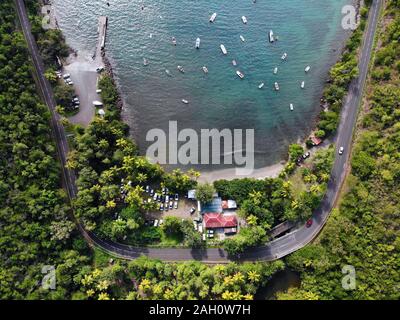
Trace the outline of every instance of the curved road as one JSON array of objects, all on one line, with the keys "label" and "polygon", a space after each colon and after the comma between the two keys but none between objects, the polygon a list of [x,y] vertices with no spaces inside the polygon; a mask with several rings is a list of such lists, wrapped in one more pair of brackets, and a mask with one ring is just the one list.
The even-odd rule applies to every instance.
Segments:
[{"label": "curved road", "polygon": [[[359,77],[351,83],[348,94],[341,113],[341,119],[336,140],[337,147],[344,146],[344,154],[336,156],[327,190],[319,208],[313,215],[313,224],[308,228],[304,226],[263,246],[247,250],[239,259],[250,261],[274,261],[302,248],[313,240],[323,228],[335,203],[344,180],[346,170],[350,156],[353,133],[357,118],[358,110],[362,97],[372,52],[375,32],[378,24],[380,10],[382,6],[382,0],[374,0],[369,14],[369,22],[364,35],[364,40],[359,63]],[[59,116],[55,111],[55,102],[51,86],[44,76],[44,67],[35,41],[31,33],[31,26],[29,22],[23,0],[15,0],[17,11],[33,62],[37,73],[38,83],[44,99],[51,112],[51,126],[57,146],[58,154],[62,166],[63,180],[70,199],[75,198],[77,193],[75,181],[76,177],[74,172],[65,168],[66,160],[68,153],[68,145],[64,129],[59,120]],[[224,263],[230,260],[226,252],[222,249],[215,248],[205,249],[150,248],[139,248],[100,239],[93,233],[85,231],[78,222],[78,227],[87,241],[114,256],[127,259],[134,259],[142,255],[167,261],[174,261],[197,260],[209,263]]]}]

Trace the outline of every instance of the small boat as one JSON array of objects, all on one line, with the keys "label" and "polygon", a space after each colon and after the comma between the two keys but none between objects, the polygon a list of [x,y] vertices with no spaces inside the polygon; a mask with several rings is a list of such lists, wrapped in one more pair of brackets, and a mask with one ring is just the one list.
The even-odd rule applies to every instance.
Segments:
[{"label": "small boat", "polygon": [[189,104],[189,101],[184,99],[180,100],[183,102],[181,103],[188,104]]},{"label": "small boat", "polygon": [[310,71],[311,67],[309,66],[308,65],[305,69],[305,71],[306,73]]},{"label": "small boat", "polygon": [[274,36],[274,34],[272,30],[270,30],[269,35],[269,39],[270,43],[273,43],[275,41]]},{"label": "small boat", "polygon": [[275,67],[273,73],[276,74],[278,73],[278,67]]},{"label": "small boat", "polygon": [[288,53],[284,53],[281,58],[282,60],[286,60],[288,55],[286,54]]},{"label": "small boat", "polygon": [[202,67],[204,73],[207,74],[209,72],[207,67],[205,66]]},{"label": "small boat", "polygon": [[178,65],[177,68],[181,73],[185,73],[184,68],[182,66]]},{"label": "small boat", "polygon": [[151,34],[150,32],[149,38],[152,38],[153,36],[152,32]]},{"label": "small boat", "polygon": [[305,87],[305,81],[302,81],[301,84],[301,88],[304,89]]},{"label": "small boat", "polygon": [[165,71],[168,76],[171,76],[171,74],[169,70],[167,68]]},{"label": "small boat", "polygon": [[247,24],[247,18],[244,16],[241,17],[243,23],[246,24]]},{"label": "small boat", "polygon": [[257,87],[260,89],[262,89],[263,88],[265,84],[263,83],[262,83]]},{"label": "small boat", "polygon": [[237,61],[236,60],[232,60],[232,64],[233,66],[237,66]]},{"label": "small boat", "polygon": [[294,109],[294,105],[292,104],[290,104],[290,110],[293,111]]},{"label": "small boat", "polygon": [[238,78],[244,79],[244,74],[241,72],[240,71],[236,71],[236,74],[240,77]]},{"label": "small boat", "polygon": [[226,54],[228,53],[224,45],[222,43],[220,46],[221,50],[224,55],[228,55]]},{"label": "small boat", "polygon": [[196,49],[199,49],[200,47],[200,42],[201,42],[200,38],[197,38],[196,40],[196,44],[195,45]]},{"label": "small boat", "polygon": [[211,16],[209,21],[212,23],[214,22],[217,16],[217,13],[213,13],[212,16]]},{"label": "small boat", "polygon": [[145,58],[143,58],[143,64],[144,66],[148,66],[149,63],[147,59]]},{"label": "small boat", "polygon": [[245,42],[245,38],[241,35],[240,34],[240,38],[242,42]]},{"label": "small boat", "polygon": [[277,91],[281,90],[280,89],[279,85],[276,81],[274,85],[275,86],[275,90]]},{"label": "small boat", "polygon": [[177,42],[175,37],[172,37],[172,42],[174,46],[176,46]]}]

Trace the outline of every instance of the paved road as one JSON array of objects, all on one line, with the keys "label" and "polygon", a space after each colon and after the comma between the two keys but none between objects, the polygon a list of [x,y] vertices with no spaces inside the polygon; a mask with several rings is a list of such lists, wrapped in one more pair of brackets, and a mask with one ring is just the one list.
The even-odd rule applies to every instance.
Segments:
[{"label": "paved road", "polygon": [[[360,73],[358,78],[351,83],[348,96],[343,107],[341,119],[336,140],[336,145],[346,147],[342,156],[336,156],[330,180],[328,184],[327,192],[320,206],[313,215],[313,223],[310,228],[302,227],[261,247],[250,249],[241,256],[241,260],[255,261],[259,260],[270,261],[283,257],[303,247],[312,241],[322,229],[327,220],[332,209],[344,180],[345,174],[349,159],[354,127],[356,123],[358,110],[362,97],[374,40],[374,36],[378,22],[379,14],[382,4],[382,0],[374,0],[371,8],[369,21],[365,36],[359,64]],[[128,259],[134,259],[144,254],[152,258],[170,261],[197,260],[210,263],[221,263],[229,261],[227,254],[223,249],[203,249],[147,248],[138,248],[99,239],[96,235],[85,231],[79,224],[78,226],[86,240],[115,256]],[[44,72],[43,65],[35,42],[30,31],[30,27],[23,0],[15,0],[20,21],[38,74],[39,84],[45,100],[52,114],[51,125],[57,145],[58,152],[63,169],[63,177],[69,197],[73,199],[76,195],[75,174],[65,168],[66,157],[68,150],[64,129],[59,122],[59,118],[55,111],[55,103],[50,84],[43,76]]]}]

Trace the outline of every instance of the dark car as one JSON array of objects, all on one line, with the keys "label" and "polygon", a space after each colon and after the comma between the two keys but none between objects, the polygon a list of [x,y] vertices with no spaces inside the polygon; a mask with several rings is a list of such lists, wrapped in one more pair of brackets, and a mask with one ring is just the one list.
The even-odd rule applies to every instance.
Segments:
[{"label": "dark car", "polygon": [[306,223],[306,227],[308,228],[312,226],[313,222],[312,218],[311,220],[310,218]]}]

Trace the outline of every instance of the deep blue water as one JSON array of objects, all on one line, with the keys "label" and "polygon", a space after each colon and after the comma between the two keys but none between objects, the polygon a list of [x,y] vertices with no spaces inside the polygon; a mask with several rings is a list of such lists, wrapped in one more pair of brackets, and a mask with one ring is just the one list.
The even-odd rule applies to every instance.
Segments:
[{"label": "deep blue water", "polygon": [[[132,135],[144,153],[146,149],[145,137],[148,130],[155,128],[168,129],[168,120],[177,120],[179,128],[208,128],[255,129],[256,166],[261,167],[279,162],[285,155],[289,144],[307,135],[320,109],[319,101],[329,68],[337,59],[347,34],[341,28],[341,7],[353,1],[347,0],[258,0],[255,5],[251,0],[149,0],[145,1],[109,0],[109,8],[104,0],[54,0],[58,21],[72,47],[92,54],[96,43],[97,17],[104,14],[110,18],[106,47],[126,104],[124,117],[132,129]],[[272,45],[268,41],[268,33],[271,28],[280,40]],[[194,49],[196,37],[201,37],[201,50]],[[209,18],[213,12],[219,13],[214,24],[209,23]],[[221,55],[220,44],[224,44],[229,52],[227,56]],[[236,69],[242,71],[246,77],[241,81],[235,73]],[[276,92],[272,89],[275,81],[279,82],[281,91]],[[183,75],[177,71],[177,65],[182,65],[186,71]],[[288,52],[288,60],[282,63],[281,57],[284,52]],[[248,18],[248,24],[244,25],[241,20],[242,14]],[[204,64],[210,71],[206,76],[201,69]],[[312,66],[311,71],[305,75],[304,68],[308,65]],[[306,80],[306,88],[302,90],[299,83]],[[189,106],[182,104],[181,99],[190,100]],[[294,103],[295,110],[290,112],[289,103]],[[176,37],[177,46],[172,45],[171,38]],[[173,77],[167,76],[164,69],[169,69]],[[261,90],[257,87],[263,81],[266,86]],[[149,61],[147,68],[143,64],[143,57]],[[274,66],[279,68],[278,75],[273,74]],[[237,68],[231,65],[234,58],[238,63]],[[243,43],[240,39],[240,34],[247,40]]]}]

